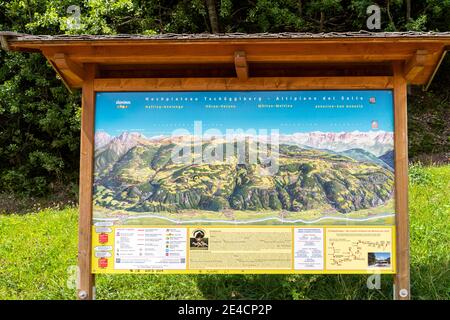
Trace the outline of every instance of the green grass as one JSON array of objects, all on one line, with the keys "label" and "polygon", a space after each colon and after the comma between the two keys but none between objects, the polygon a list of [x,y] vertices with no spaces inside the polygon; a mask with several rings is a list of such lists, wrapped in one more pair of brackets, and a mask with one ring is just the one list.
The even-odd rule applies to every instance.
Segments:
[{"label": "green grass", "polygon": [[[367,276],[351,275],[179,275],[103,275],[97,277],[97,299],[279,299],[392,299],[392,276],[382,276],[382,290],[368,290],[366,286]],[[70,208],[63,210],[46,210],[33,214],[0,216],[0,299],[75,299],[75,290],[67,285],[71,272],[70,266],[76,265],[77,238],[77,209]],[[438,167],[411,166],[410,181],[411,270],[413,299],[450,299],[450,165]]]}]

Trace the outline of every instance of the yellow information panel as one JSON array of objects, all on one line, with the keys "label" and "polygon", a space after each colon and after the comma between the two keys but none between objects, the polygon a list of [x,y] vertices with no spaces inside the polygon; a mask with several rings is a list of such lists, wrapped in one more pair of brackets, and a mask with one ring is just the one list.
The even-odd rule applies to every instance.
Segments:
[{"label": "yellow information panel", "polygon": [[206,91],[182,92],[96,92],[92,240],[92,273],[395,273],[395,195],[393,95],[391,90],[329,90],[325,91]]},{"label": "yellow information panel", "polygon": [[352,227],[347,226],[333,227],[316,226],[312,227],[207,227],[115,226],[93,226],[93,236],[92,269],[94,273],[248,273],[375,273],[395,273],[395,227],[362,226]]}]

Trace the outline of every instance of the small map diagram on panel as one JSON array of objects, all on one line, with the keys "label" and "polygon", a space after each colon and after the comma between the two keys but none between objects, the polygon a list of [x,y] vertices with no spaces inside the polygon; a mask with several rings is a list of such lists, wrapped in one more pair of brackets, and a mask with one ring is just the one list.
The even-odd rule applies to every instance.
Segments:
[{"label": "small map diagram on panel", "polygon": [[387,270],[393,269],[391,261],[392,243],[392,228],[355,228],[345,229],[334,228],[327,229],[326,246],[327,270],[352,270],[365,268],[369,271],[378,269]]}]

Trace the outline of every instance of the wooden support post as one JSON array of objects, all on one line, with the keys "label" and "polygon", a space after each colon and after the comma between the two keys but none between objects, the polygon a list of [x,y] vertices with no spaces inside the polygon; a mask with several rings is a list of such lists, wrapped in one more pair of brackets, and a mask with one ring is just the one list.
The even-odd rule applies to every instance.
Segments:
[{"label": "wooden support post", "polygon": [[410,300],[410,290],[409,229],[408,202],[408,156],[407,123],[407,82],[405,78],[403,65],[399,63],[394,63],[394,96],[395,138],[395,194],[396,200],[395,204],[396,210],[396,242],[397,272],[395,276],[394,287],[394,298],[400,300]]},{"label": "wooden support post", "polygon": [[78,298],[82,300],[90,300],[94,299],[94,276],[91,272],[91,253],[92,239],[91,235],[92,223],[92,199],[94,143],[94,126],[95,104],[94,80],[96,72],[96,64],[87,64],[85,77],[82,89],[82,105],[81,128],[80,172],[79,201],[79,238],[78,257],[79,275]]},{"label": "wooden support post", "polygon": [[238,79],[244,81],[248,79],[248,66],[246,57],[246,53],[243,51],[236,51],[235,54],[235,66],[236,72]]}]

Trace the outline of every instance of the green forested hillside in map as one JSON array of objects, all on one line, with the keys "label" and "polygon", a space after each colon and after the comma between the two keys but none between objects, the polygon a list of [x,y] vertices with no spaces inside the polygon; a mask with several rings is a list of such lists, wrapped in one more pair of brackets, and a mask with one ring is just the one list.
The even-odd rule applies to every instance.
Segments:
[{"label": "green forested hillside in map", "polygon": [[[382,161],[368,152],[358,149],[340,153],[328,151],[283,144],[279,146],[279,152],[270,154],[278,159],[278,171],[273,175],[264,174],[265,166],[262,162],[240,164],[235,155],[228,163],[210,164],[194,164],[174,163],[171,157],[176,144],[166,139],[159,141],[145,139],[141,136],[135,135],[137,145],[126,150],[124,144],[119,144],[120,138],[97,150],[95,161],[96,169],[94,196],[94,205],[117,212],[140,213],[166,212],[180,213],[194,209],[229,213],[239,220],[238,211],[271,211],[278,215],[288,212],[298,212],[315,210],[324,215],[332,213],[345,213],[382,206],[392,198],[394,176],[391,168]],[[226,150],[226,144],[222,142],[209,142],[202,145],[202,149],[211,148]],[[248,155],[252,151],[248,141],[245,146]],[[235,145],[233,154],[237,154]]]}]

